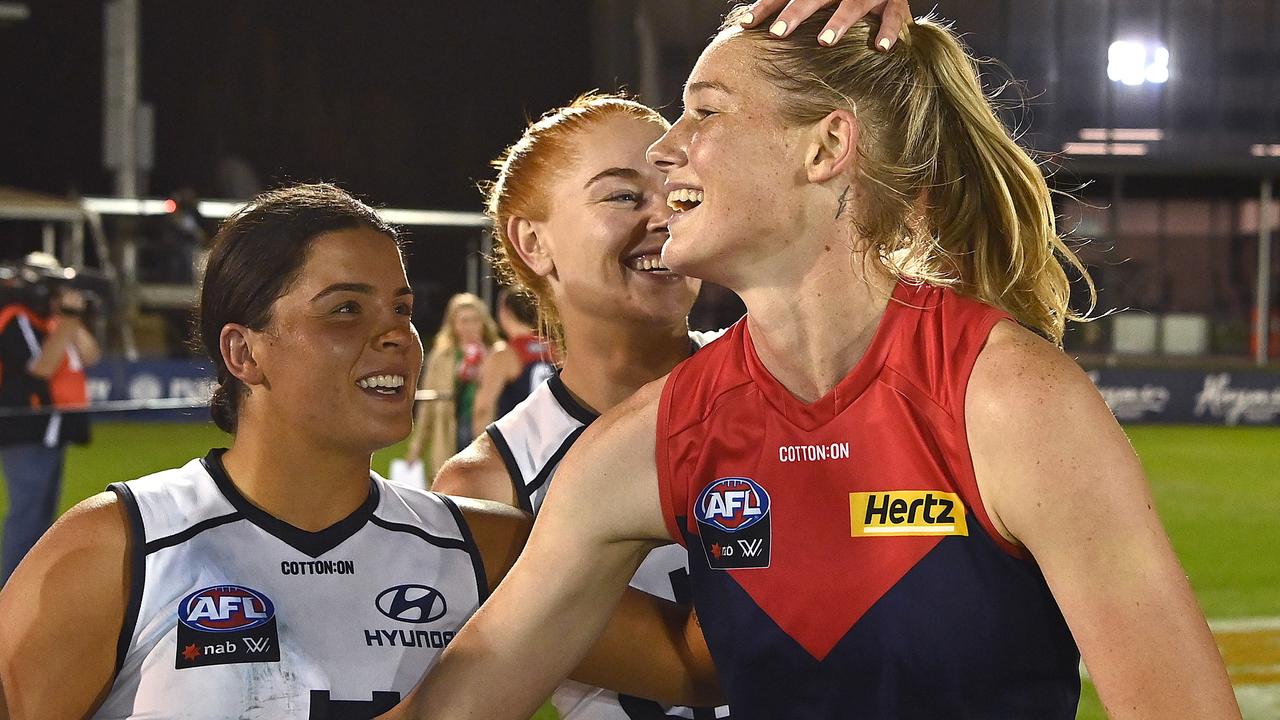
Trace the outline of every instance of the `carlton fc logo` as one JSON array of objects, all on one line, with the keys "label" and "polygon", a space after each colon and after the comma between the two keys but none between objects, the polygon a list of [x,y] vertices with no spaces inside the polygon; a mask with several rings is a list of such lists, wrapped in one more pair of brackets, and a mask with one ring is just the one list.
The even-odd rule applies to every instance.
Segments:
[{"label": "carlton fc logo", "polygon": [[694,513],[700,527],[700,534],[709,566],[714,569],[734,569],[767,568],[770,562],[771,529],[769,518],[771,502],[767,491],[754,480],[744,477],[719,478],[705,487],[695,500]]},{"label": "carlton fc logo", "polygon": [[181,623],[191,629],[204,632],[228,633],[249,630],[267,624],[275,615],[274,605],[266,595],[246,587],[234,585],[223,585],[202,589],[187,596],[179,603],[178,618]]},{"label": "carlton fc logo", "polygon": [[377,596],[375,603],[380,613],[393,620],[412,623],[429,623],[441,618],[447,613],[447,604],[445,598],[441,592],[429,586],[417,584],[405,584],[386,589]]}]

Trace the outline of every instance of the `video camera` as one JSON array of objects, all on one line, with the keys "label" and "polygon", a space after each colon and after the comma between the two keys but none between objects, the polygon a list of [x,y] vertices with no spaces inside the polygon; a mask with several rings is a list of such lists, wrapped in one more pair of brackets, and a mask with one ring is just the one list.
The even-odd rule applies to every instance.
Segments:
[{"label": "video camera", "polygon": [[[0,307],[12,304],[22,304],[37,314],[47,316],[56,311],[65,315],[77,315],[86,314],[100,298],[97,288],[100,282],[95,279],[79,274],[74,269],[63,267],[54,256],[41,252],[32,252],[19,261],[0,262]],[[61,287],[71,287],[80,291],[86,299],[86,307],[82,312],[72,308],[52,307],[53,301]]]}]

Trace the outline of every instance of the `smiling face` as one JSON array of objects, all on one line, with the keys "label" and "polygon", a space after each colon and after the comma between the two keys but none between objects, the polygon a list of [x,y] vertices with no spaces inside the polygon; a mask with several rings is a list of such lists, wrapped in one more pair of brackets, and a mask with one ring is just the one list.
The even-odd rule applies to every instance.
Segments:
[{"label": "smiling face", "polygon": [[572,139],[572,152],[547,189],[546,218],[530,224],[546,257],[541,261],[530,259],[529,265],[548,280],[562,316],[584,315],[608,320],[667,324],[683,321],[696,297],[699,281],[665,271],[660,260],[671,210],[666,205],[662,174],[645,160],[646,148],[663,133],[664,127],[652,121],[619,114],[592,123]]},{"label": "smiling face", "polygon": [[422,363],[422,345],[410,320],[413,302],[398,248],[391,238],[375,230],[361,228],[322,233],[312,240],[305,262],[289,290],[272,304],[270,321],[262,331],[252,331],[252,355],[262,374],[262,383],[252,386],[246,401],[246,416],[262,420],[260,427],[288,427],[291,434],[319,447],[341,447],[365,454],[402,440],[410,431],[414,384]]},{"label": "smiling face", "polygon": [[666,264],[673,270],[737,288],[749,281],[754,269],[761,272],[786,260],[781,254],[792,236],[805,232],[808,220],[805,194],[812,190],[804,172],[805,128],[785,125],[777,106],[782,93],[756,72],[756,50],[750,42],[730,30],[713,41],[703,52],[690,75],[684,94],[684,112],[674,126],[650,148],[647,158],[666,174],[667,197],[676,212],[670,222],[671,240],[662,253]]}]

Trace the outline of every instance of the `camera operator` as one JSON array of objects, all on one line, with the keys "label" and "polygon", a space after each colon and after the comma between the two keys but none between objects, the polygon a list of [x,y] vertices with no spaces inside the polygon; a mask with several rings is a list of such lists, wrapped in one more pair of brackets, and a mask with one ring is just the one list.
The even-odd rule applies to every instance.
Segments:
[{"label": "camera operator", "polygon": [[0,298],[0,409],[28,411],[0,416],[0,457],[7,486],[9,503],[0,544],[0,585],[6,580],[29,549],[52,523],[59,498],[66,443],[87,443],[90,434],[86,413],[56,411],[86,406],[87,398],[84,369],[100,360],[100,347],[82,320],[88,306],[83,293],[65,282],[74,274],[63,269],[53,257],[43,253],[33,253],[27,257],[21,274]]}]

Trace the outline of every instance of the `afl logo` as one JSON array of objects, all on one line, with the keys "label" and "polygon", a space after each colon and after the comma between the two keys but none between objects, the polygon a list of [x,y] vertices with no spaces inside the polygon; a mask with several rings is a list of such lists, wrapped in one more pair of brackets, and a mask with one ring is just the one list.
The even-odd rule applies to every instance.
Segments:
[{"label": "afl logo", "polygon": [[256,628],[269,622],[274,616],[274,605],[266,595],[246,587],[234,585],[220,585],[199,590],[185,597],[178,606],[178,618],[181,623],[191,629],[208,632],[232,632]]},{"label": "afl logo", "polygon": [[394,620],[413,623],[428,623],[439,619],[445,615],[447,610],[446,600],[440,591],[428,586],[417,584],[407,584],[386,589],[377,596],[375,603],[378,610],[387,617]]},{"label": "afl logo", "polygon": [[759,522],[768,515],[770,503],[769,495],[761,486],[750,478],[740,477],[720,478],[706,487],[698,496],[694,510],[697,520],[701,523],[713,526],[727,532],[738,532]]}]

